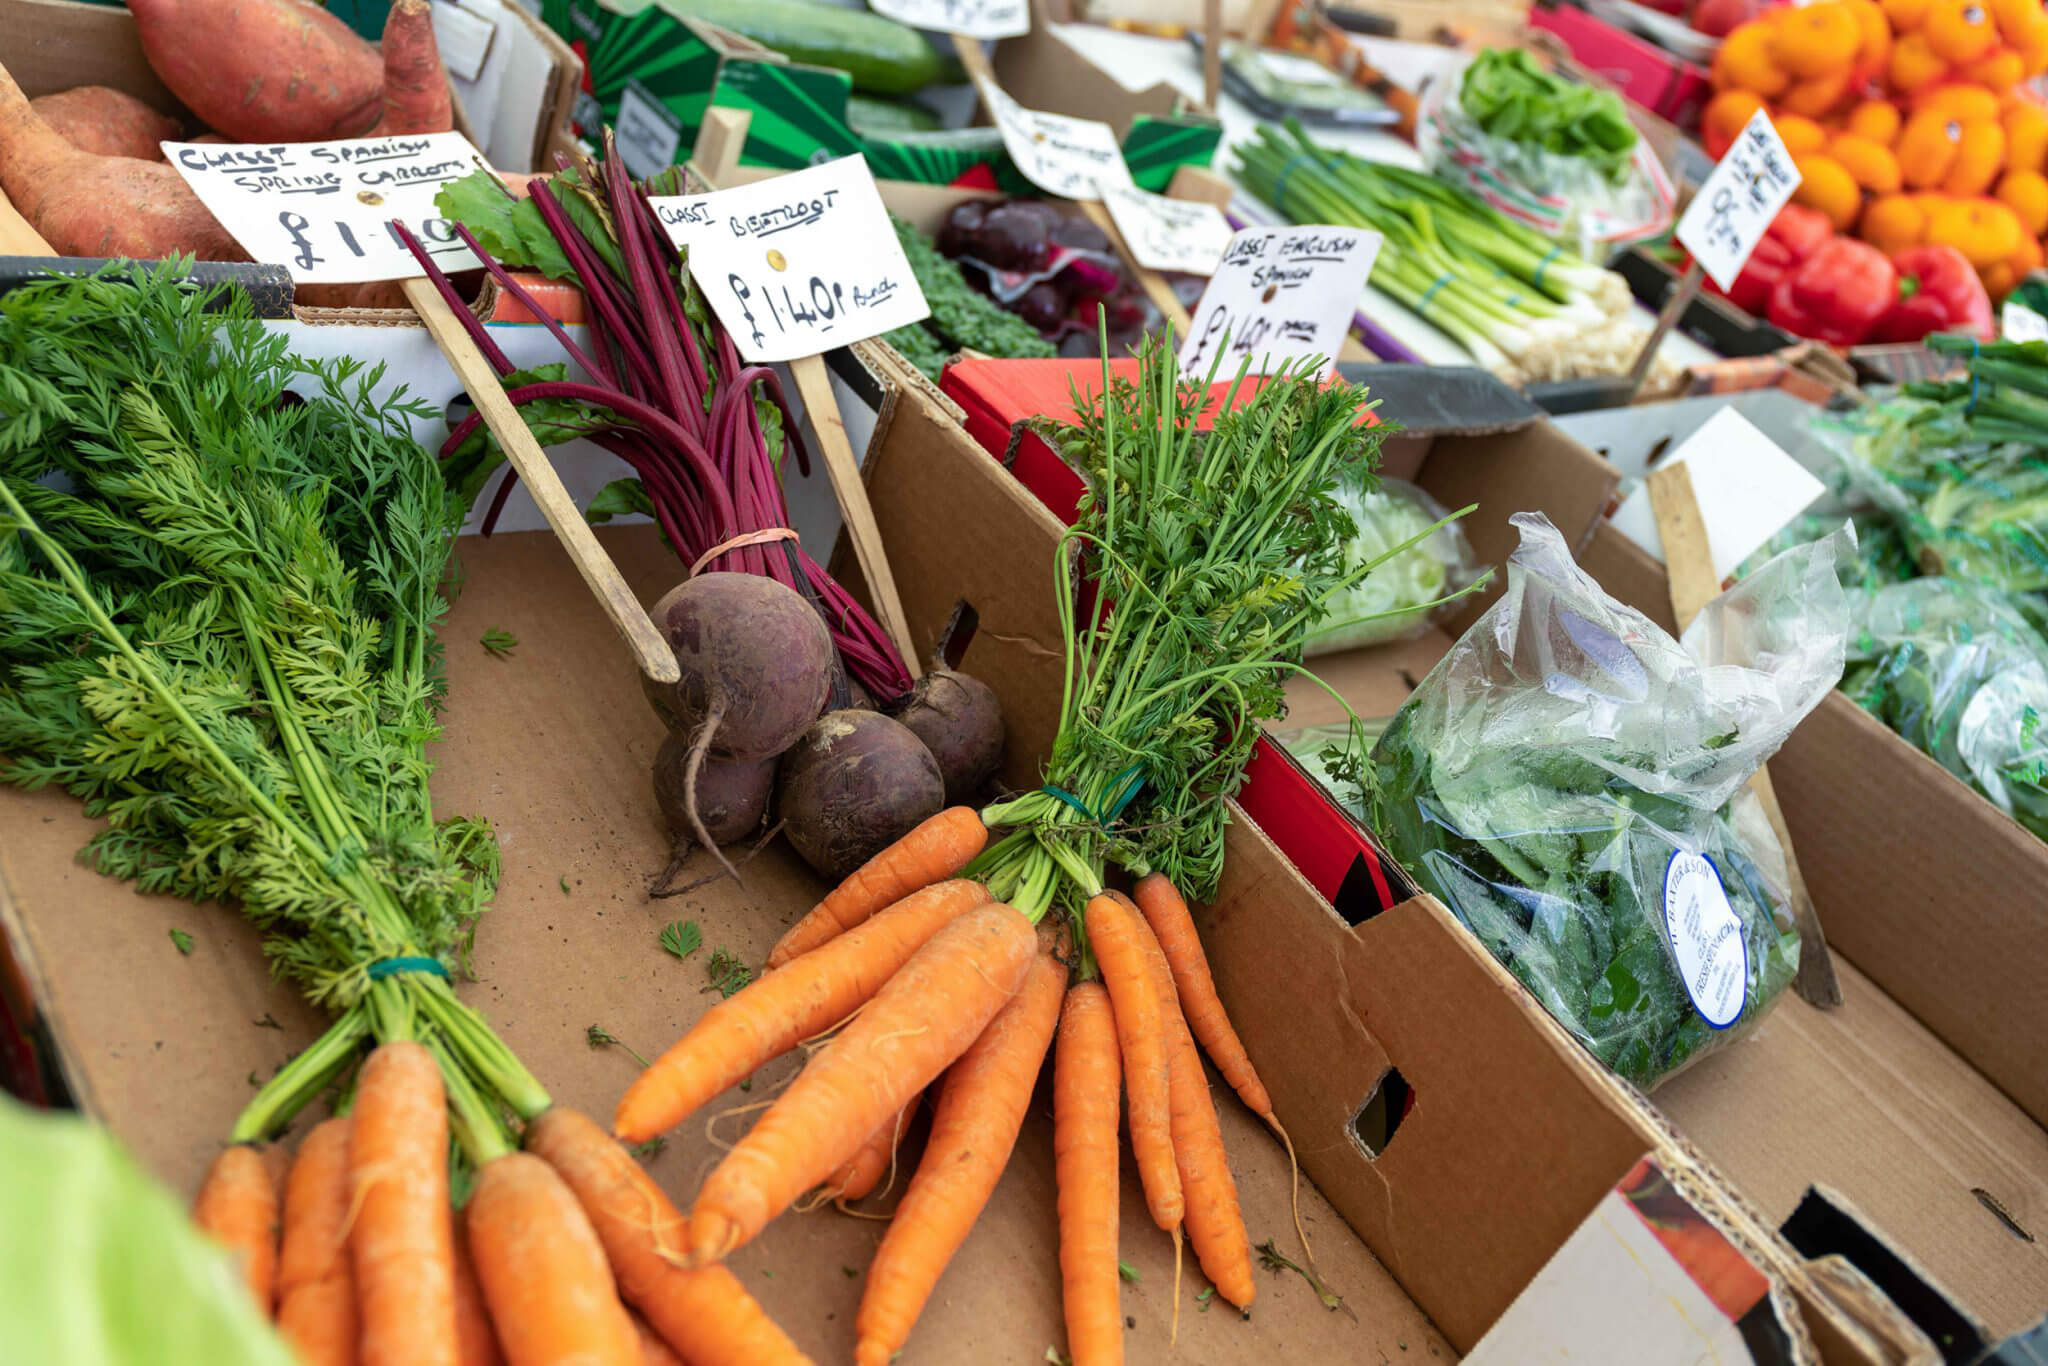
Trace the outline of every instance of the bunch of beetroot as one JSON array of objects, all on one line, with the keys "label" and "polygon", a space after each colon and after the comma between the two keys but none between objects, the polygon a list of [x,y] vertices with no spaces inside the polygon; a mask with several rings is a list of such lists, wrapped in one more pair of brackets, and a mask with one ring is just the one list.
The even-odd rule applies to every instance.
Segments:
[{"label": "bunch of beetroot", "polygon": [[1098,314],[1114,355],[1133,347],[1162,319],[1124,268],[1102,228],[1065,205],[1027,198],[995,202],[968,200],[950,210],[935,241],[941,253],[962,266],[970,282],[1058,346],[1062,355],[1093,357],[1099,349]]},{"label": "bunch of beetroot", "polygon": [[716,570],[688,579],[660,599],[651,613],[673,649],[682,677],[674,687],[647,686],[650,700],[670,731],[654,762],[656,798],[678,839],[715,847],[749,838],[769,827],[771,810],[796,851],[821,875],[838,881],[946,805],[972,802],[988,784],[1001,757],[1004,725],[992,689],[967,675],[943,670],[924,676],[887,716],[846,687],[824,621],[802,595],[771,578]]}]

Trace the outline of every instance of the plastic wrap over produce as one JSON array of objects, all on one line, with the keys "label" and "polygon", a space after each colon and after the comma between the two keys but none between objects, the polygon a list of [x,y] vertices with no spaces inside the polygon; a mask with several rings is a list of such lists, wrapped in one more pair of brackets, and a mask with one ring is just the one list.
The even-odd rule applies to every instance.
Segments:
[{"label": "plastic wrap over produce", "polygon": [[1784,904],[1783,857],[1743,785],[1841,678],[1849,612],[1836,561],[1854,549],[1850,531],[1783,553],[1704,609],[1679,643],[1643,615],[1610,599],[1577,567],[1561,535],[1540,515],[1520,514],[1506,592],[1434,668],[1382,734],[1372,753],[1372,821],[1389,846],[1606,1066],[1645,1089],[1755,1024],[1796,973],[1800,943]]},{"label": "plastic wrap over produce", "polygon": [[1485,577],[1457,521],[1430,528],[1445,519],[1446,511],[1421,488],[1398,480],[1381,478],[1372,489],[1351,481],[1339,485],[1334,494],[1354,524],[1354,533],[1346,544],[1346,573],[1374,561],[1382,561],[1353,586],[1328,598],[1325,616],[1310,631],[1303,644],[1306,658],[1412,638],[1423,633],[1440,608]]}]

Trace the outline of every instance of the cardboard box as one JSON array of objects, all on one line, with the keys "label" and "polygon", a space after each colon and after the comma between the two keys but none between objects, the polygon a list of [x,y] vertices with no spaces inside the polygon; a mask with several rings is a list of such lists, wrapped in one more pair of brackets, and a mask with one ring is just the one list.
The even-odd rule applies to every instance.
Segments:
[{"label": "cardboard box", "polygon": [[1605,22],[1582,9],[1568,4],[1537,4],[1528,11],[1531,26],[1557,35],[1578,62],[1618,88],[1631,102],[1682,128],[1696,127],[1700,113],[1712,92],[1704,69],[1639,36]]},{"label": "cardboard box", "polygon": [[[591,1051],[586,1029],[596,1023],[644,1053],[673,1039],[710,1005],[700,959],[677,963],[656,942],[665,921],[696,920],[705,944],[756,961],[823,888],[779,843],[745,865],[745,887],[717,881],[675,901],[649,902],[645,886],[670,855],[646,773],[661,734],[622,650],[567,559],[544,534],[464,541],[466,586],[446,625],[451,703],[433,777],[438,809],[489,818],[504,851],[501,888],[476,937],[476,981],[460,988],[562,1102],[603,1115],[635,1071],[620,1050]],[[1380,1163],[1398,1189],[1383,1205],[1403,1265],[1377,1263],[1312,1187],[1300,1194],[1324,1277],[1346,1298],[1343,1313],[1326,1312],[1299,1277],[1262,1274],[1252,1317],[1182,1308],[1178,1350],[1169,1352],[1171,1245],[1152,1230],[1134,1179],[1123,1184],[1121,1253],[1138,1274],[1122,1291],[1132,1361],[1449,1359],[1491,1321],[1646,1154],[1695,1193],[1725,1237],[1747,1249],[1757,1234],[1674,1145],[1607,1121],[1616,1098],[1440,909],[1418,900],[1375,920],[1347,965],[1406,1003],[1499,1029],[1493,1050],[1476,1068],[1433,1026],[1395,1044],[1422,1098]],[[229,910],[140,896],[75,862],[91,825],[64,795],[0,789],[0,914],[78,1101],[178,1190],[191,1190],[257,1080],[318,1034],[318,1016],[268,973],[250,925]],[[1012,724],[1004,768],[1012,782],[1035,783],[1057,700],[1057,628],[1049,580],[1059,522],[965,435],[944,407],[908,390],[896,396],[868,460],[876,503],[921,648],[936,645],[964,599],[979,611],[964,665],[996,686]],[[1035,1102],[1003,1183],[919,1324],[905,1364],[1036,1358],[1062,1340],[1048,1100]],[[816,1360],[842,1360],[877,1225],[827,1212],[785,1218],[730,1263],[751,1290]],[[1255,825],[1239,820],[1231,833],[1230,880],[1216,918],[1235,971],[1287,978],[1300,927],[1334,917]],[[1219,1089],[1227,1142],[1252,1235],[1291,1252],[1287,1165],[1279,1145]],[[598,533],[646,602],[681,572],[650,527]],[[679,1129],[649,1167],[673,1195],[686,1195],[716,1151],[696,1122]],[[1340,1131],[1304,1125],[1296,1140],[1313,1168],[1370,1167]],[[522,642],[511,660],[495,660],[471,644],[486,626],[508,630]],[[1336,1059],[1342,1096],[1374,1065],[1375,1050]],[[1295,1115],[1318,1077],[1271,1073]],[[1333,1020],[1350,1004],[1333,993],[1305,1003]],[[793,1069],[788,1060],[758,1073],[757,1098]],[[1241,940],[1279,928],[1253,964]],[[192,935],[189,958],[169,941],[172,927]],[[1439,1298],[1418,1304],[1417,1280]]]},{"label": "cardboard box", "polygon": [[[1826,1361],[1933,1360],[1933,1339],[1904,1316],[1921,1294],[1896,1276],[1910,1270],[1963,1307],[1954,1319],[2008,1335],[2048,1308],[2048,1268],[2034,1226],[2048,1205],[2048,1138],[2039,1121],[2045,1023],[2033,967],[2044,960],[2039,904],[2014,906],[2015,892],[2048,885],[1997,832],[1939,826],[1927,833],[1955,850],[1940,871],[1980,858],[1990,865],[1971,899],[1952,901],[1936,878],[1901,872],[1899,850],[1933,851],[1902,830],[1927,808],[1891,799],[1845,818],[1841,792],[1924,798],[1930,783],[1900,787],[1912,765],[1873,775],[1837,748],[1823,778],[1800,773],[1807,732],[1787,750],[1787,811],[1824,922],[1845,921],[1835,944],[1846,1004],[1825,1014],[1788,995],[1744,1045],[1710,1056],[1644,1101],[1570,1046],[1568,1067],[1531,1084],[1537,1058],[1516,1044],[1532,999],[1508,982],[1498,1012],[1464,997],[1434,935],[1476,946],[1434,898],[1408,895],[1408,881],[1357,825],[1305,786],[1290,760],[1270,747],[1257,758],[1241,806],[1327,900],[1304,904],[1227,880],[1204,928],[1220,987],[1315,1180],[1458,1347],[1467,1347],[1504,1304],[1493,1296],[1534,1271],[1535,1242],[1555,1240],[1556,1226],[1524,1212],[1531,1245],[1502,1237],[1426,1246],[1425,1227],[1488,1228],[1489,1211],[1454,1191],[1454,1173],[1486,1187],[1510,1179],[1563,1185],[1578,1203],[1626,1146],[1674,1129],[1696,1145],[1767,1229],[1795,1219],[1816,1186],[1854,1215],[1799,1243],[1773,1238],[1772,1252]],[[1633,550],[1597,520],[1615,472],[1544,422],[1496,435],[1447,434],[1389,451],[1388,464],[1451,505],[1482,504],[1468,529],[1481,560],[1498,563],[1509,548],[1508,512],[1544,509],[1613,591]],[[960,365],[947,378],[976,435],[1055,508],[1071,507],[1072,477],[1035,438],[1009,441],[1010,422],[1023,412],[1060,410],[1044,388]],[[1317,660],[1318,672],[1364,715],[1390,713],[1451,641],[1441,632],[1414,642]],[[1339,720],[1335,703],[1301,687],[1289,725]],[[1662,600],[1662,574],[1637,551],[1630,597]],[[1396,1075],[1409,1102],[1394,1134],[1384,1135],[1385,1088]],[[1516,1118],[1512,1136],[1479,1113],[1487,1103]],[[1853,885],[1868,900],[1846,911],[1832,902]],[[1834,864],[1866,862],[1855,885]],[[1478,603],[1447,625],[1462,630]]]}]

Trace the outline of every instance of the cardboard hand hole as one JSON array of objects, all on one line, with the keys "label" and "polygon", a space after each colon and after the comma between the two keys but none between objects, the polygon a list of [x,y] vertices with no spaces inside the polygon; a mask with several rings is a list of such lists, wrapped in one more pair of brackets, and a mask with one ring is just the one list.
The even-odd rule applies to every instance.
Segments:
[{"label": "cardboard hand hole", "polygon": [[947,669],[959,670],[966,652],[978,629],[978,612],[970,602],[962,598],[956,604],[939,636],[936,653]]},{"label": "cardboard hand hole", "polygon": [[1349,1125],[1351,1136],[1368,1158],[1376,1160],[1386,1149],[1414,1104],[1413,1092],[1398,1068],[1388,1068],[1353,1115]]}]

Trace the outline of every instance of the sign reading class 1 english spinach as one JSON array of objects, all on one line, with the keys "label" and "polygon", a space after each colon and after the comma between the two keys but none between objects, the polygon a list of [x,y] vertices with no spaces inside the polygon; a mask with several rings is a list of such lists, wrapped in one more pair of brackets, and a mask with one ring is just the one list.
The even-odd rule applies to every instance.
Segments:
[{"label": "sign reading class 1 english spinach", "polygon": [[1242,230],[1231,239],[1197,306],[1179,354],[1181,369],[1203,375],[1215,364],[1223,374],[1234,374],[1247,359],[1254,374],[1269,374],[1295,363],[1319,359],[1327,365],[1336,357],[1382,241],[1379,233],[1335,226],[1307,225],[1292,227],[1259,227]]},{"label": "sign reading class 1 english spinach", "polygon": [[855,155],[806,170],[704,195],[653,198],[651,202],[672,240],[686,250],[689,272],[748,363],[787,361],[813,355],[923,320],[930,312],[864,161]]}]

